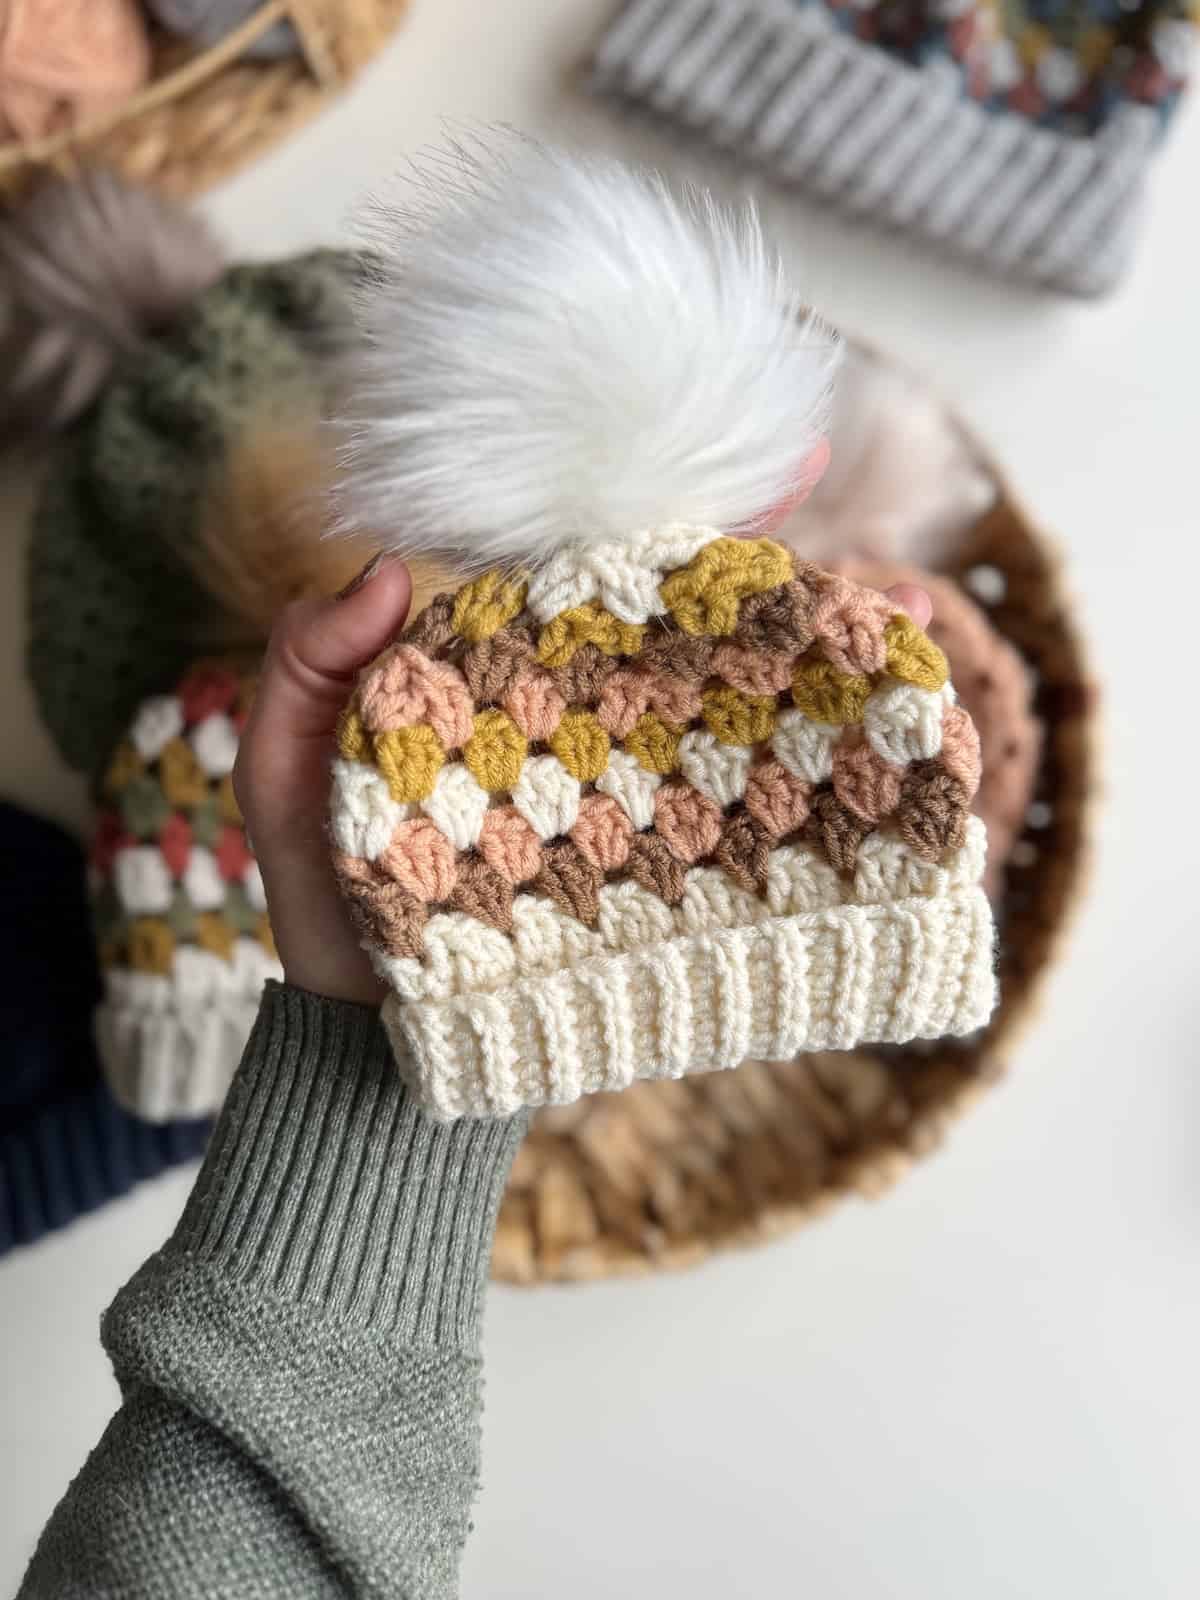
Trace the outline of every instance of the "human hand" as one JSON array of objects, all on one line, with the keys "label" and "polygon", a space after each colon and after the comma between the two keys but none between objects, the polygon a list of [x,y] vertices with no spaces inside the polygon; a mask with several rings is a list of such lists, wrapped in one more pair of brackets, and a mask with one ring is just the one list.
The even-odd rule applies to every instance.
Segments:
[{"label": "human hand", "polygon": [[233,777],[235,791],[262,874],[273,933],[287,982],[325,997],[378,1005],[386,992],[370,966],[337,887],[325,825],[336,727],[358,671],[384,649],[405,620],[412,595],[408,569],[397,560],[371,567],[336,600],[299,602],[286,609],[273,631],[253,707],[242,737]]}]

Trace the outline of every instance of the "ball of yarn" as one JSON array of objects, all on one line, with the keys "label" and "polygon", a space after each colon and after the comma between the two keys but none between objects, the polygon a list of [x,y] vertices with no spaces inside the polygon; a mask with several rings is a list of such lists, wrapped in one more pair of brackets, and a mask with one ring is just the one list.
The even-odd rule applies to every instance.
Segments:
[{"label": "ball of yarn", "polygon": [[150,72],[150,47],[142,16],[133,0],[0,0],[0,138],[36,139],[56,131],[81,125],[117,105],[145,82]]},{"label": "ball of yarn", "polygon": [[[248,19],[259,7],[261,0],[145,0],[147,11],[165,31],[205,47],[214,45]],[[281,20],[266,31],[244,53],[245,58],[264,60],[280,59],[297,53],[300,44],[291,22]]]},{"label": "ball of yarn", "polygon": [[[978,732],[980,752],[955,746],[949,754],[968,776],[981,752],[982,774],[973,809],[987,825],[988,859],[985,886],[994,899],[1000,887],[1004,864],[1021,830],[1034,790],[1042,733],[1032,708],[1030,676],[1019,654],[994,627],[984,612],[952,579],[907,565],[861,558],[846,558],[837,564],[838,570],[856,581],[880,589],[904,582],[925,588],[933,603],[933,618],[926,632],[947,656],[958,697]],[[957,724],[952,718],[951,727],[957,735]]]}]

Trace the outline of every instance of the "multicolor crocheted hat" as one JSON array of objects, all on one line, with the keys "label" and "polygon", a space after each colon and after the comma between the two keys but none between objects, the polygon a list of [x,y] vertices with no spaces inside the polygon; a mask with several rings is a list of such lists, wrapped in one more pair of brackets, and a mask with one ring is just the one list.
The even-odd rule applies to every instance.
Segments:
[{"label": "multicolor crocheted hat", "polygon": [[984,1023],[993,1003],[991,916],[981,887],[983,829],[968,813],[980,778],[979,739],[949,684],[943,653],[882,595],[798,561],[773,541],[724,538],[711,529],[672,527],[580,567],[556,561],[526,584],[492,572],[435,601],[361,679],[341,729],[331,805],[336,871],[378,970],[394,991],[383,1012],[402,1068],[437,1115],[501,1115],[650,1077],[735,1066],[743,1059],[966,1032]]},{"label": "multicolor crocheted hat", "polygon": [[360,680],[341,726],[330,817],[336,870],[370,956],[392,991],[383,1011],[400,1069],[436,1116],[500,1115],[651,1077],[737,1066],[742,1059],[970,1031],[985,1022],[993,1002],[991,915],[981,887],[983,837],[968,809],[979,780],[978,738],[950,688],[943,654],[882,595],[799,560],[761,533],[820,476],[836,341],[800,308],[750,215],[725,215],[704,195],[676,203],[656,179],[511,143],[495,163],[465,158],[465,181],[442,211],[403,219],[376,242],[380,273],[364,299],[342,465],[345,518],[402,549],[438,543],[479,575],[431,603]]},{"label": "multicolor crocheted hat", "polygon": [[142,703],[103,780],[103,800],[90,855],[90,884],[105,994],[95,1019],[102,1065],[115,1098],[127,1109],[150,1121],[207,1115],[218,1110],[253,1024],[265,979],[282,976],[268,922],[261,875],[248,843],[232,785],[232,770],[254,683],[220,664],[200,664],[185,676],[174,693],[154,696]]}]

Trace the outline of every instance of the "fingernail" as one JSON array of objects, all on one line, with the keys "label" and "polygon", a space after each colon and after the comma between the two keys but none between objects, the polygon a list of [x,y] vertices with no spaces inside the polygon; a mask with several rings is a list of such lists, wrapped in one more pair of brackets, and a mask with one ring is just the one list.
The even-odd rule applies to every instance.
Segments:
[{"label": "fingernail", "polygon": [[359,573],[337,592],[335,599],[339,601],[349,598],[374,577],[384,562],[385,556],[383,552],[378,552],[368,562]]}]

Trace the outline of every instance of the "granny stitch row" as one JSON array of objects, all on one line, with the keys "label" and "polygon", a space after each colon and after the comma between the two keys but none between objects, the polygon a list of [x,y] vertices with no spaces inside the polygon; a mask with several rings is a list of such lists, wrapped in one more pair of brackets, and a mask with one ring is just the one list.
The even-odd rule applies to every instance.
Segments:
[{"label": "granny stitch row", "polygon": [[247,840],[232,786],[232,770],[254,683],[219,665],[193,668],[173,694],[155,696],[142,703],[102,782],[104,802],[90,854],[89,875],[106,996],[97,1014],[97,1036],[104,1068],[114,1093],[127,1108],[152,1120],[211,1113],[218,1107],[250,1031],[264,981],[281,975],[269,926],[262,879]]},{"label": "granny stitch row", "polygon": [[676,526],[576,557],[558,556],[531,579],[493,571],[434,601],[361,678],[340,727],[330,806],[335,869],[370,956],[392,991],[383,1011],[400,1066],[435,1116],[498,1115],[645,1077],[736,1065],[741,1058],[971,1030],[992,1006],[991,919],[982,891],[983,829],[968,813],[980,777],[979,740],[949,685],[943,653],[881,594],[797,560],[780,545]]}]

